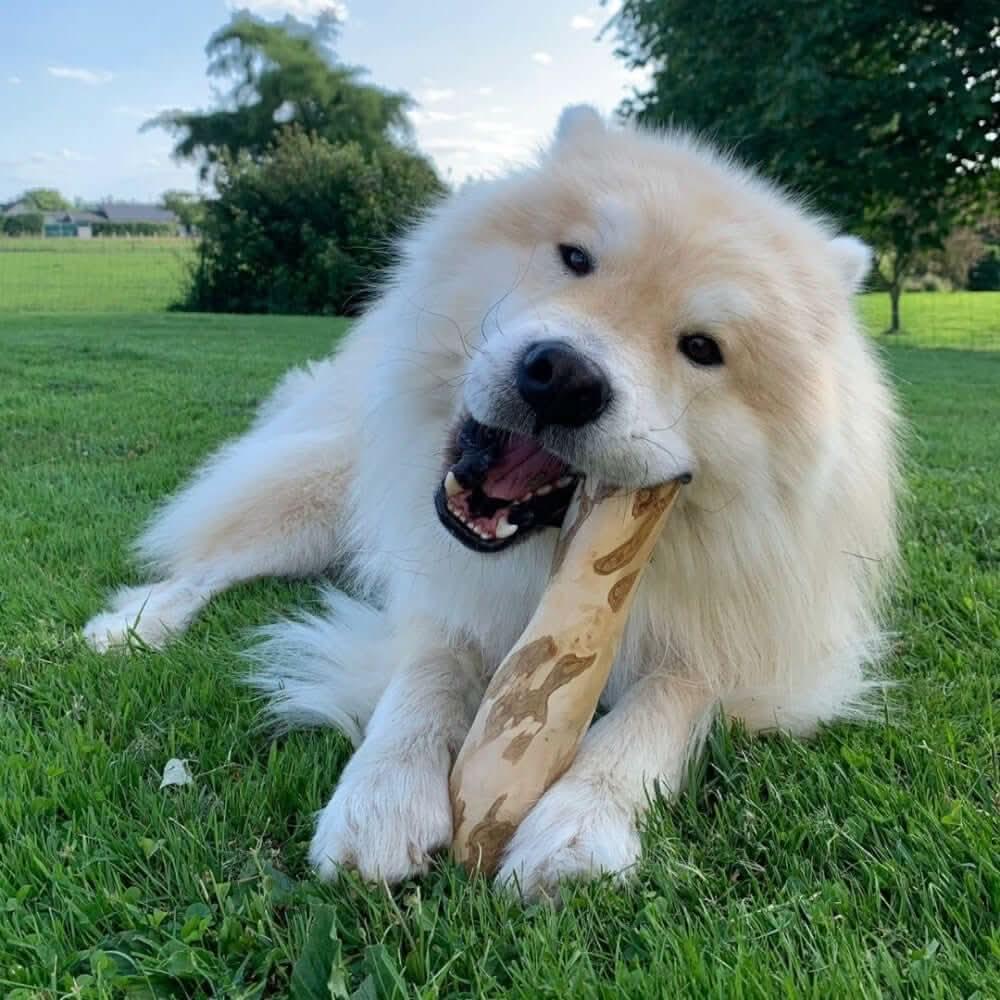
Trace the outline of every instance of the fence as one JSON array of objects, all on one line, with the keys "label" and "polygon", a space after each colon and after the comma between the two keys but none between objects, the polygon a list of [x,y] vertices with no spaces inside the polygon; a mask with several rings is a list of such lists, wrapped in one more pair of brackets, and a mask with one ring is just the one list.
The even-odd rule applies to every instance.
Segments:
[{"label": "fence", "polygon": [[[22,313],[127,313],[160,312],[182,300],[189,271],[196,261],[196,241],[174,238],[104,238],[85,239],[0,238],[0,318]],[[886,346],[900,345],[1000,351],[1000,292],[911,292],[903,294],[901,309],[903,330],[896,334],[884,334],[890,315],[888,294],[870,293],[860,297],[860,313],[867,330]]]}]

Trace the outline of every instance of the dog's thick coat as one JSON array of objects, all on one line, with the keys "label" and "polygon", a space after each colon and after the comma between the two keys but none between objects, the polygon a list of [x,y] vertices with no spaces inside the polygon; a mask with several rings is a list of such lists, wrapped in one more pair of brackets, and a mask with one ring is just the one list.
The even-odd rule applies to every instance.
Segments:
[{"label": "dog's thick coat", "polygon": [[[395,276],[334,358],[288,374],[244,437],[225,446],[154,519],[139,547],[161,582],[123,591],[85,630],[101,649],[124,642],[130,630],[154,646],[186,627],[206,599],[235,582],[265,575],[310,575],[347,561],[361,598],[327,591],[325,613],[271,626],[258,650],[257,684],[272,695],[271,707],[287,724],[333,723],[360,745],[316,827],[311,859],[325,876],[346,864],[391,882],[424,870],[430,854],[451,840],[447,774],[489,676],[525,627],[547,579],[557,532],[547,528],[495,554],[472,551],[446,532],[434,507],[448,443],[462,418],[531,435],[577,471],[630,487],[691,475],[643,581],[604,700],[609,711],[591,728],[571,769],[542,797],[510,843],[501,874],[532,894],[566,877],[628,870],[640,855],[636,823],[652,789],[676,790],[687,758],[717,706],[755,730],[778,728],[807,735],[822,722],[862,713],[880,643],[879,602],[894,558],[896,469],[893,402],[868,343],[857,328],[851,298],[869,269],[868,249],[831,229],[781,192],[688,136],[608,127],[588,108],[567,110],[555,140],[536,167],[462,189],[405,238]],[[567,343],[607,373],[612,400],[598,418],[578,428],[536,427],[512,384],[518,359],[539,338]],[[714,337],[725,363],[701,367],[678,350],[679,339],[694,332]],[[594,261],[593,274],[570,274],[556,248],[584,246]]]}]

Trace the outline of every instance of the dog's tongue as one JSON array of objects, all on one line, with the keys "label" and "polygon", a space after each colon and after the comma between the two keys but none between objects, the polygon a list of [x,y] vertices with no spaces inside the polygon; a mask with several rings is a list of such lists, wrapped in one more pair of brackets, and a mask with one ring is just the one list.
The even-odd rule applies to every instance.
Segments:
[{"label": "dog's tongue", "polygon": [[566,465],[560,459],[544,450],[535,441],[513,433],[499,460],[488,469],[482,488],[487,495],[496,499],[516,500],[546,484],[554,482],[566,472]]}]

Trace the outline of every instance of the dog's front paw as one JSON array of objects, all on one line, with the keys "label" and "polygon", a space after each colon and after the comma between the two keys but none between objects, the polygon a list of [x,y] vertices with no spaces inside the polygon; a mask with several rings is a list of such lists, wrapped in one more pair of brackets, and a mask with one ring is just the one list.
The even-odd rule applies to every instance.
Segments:
[{"label": "dog's front paw", "polygon": [[554,897],[554,890],[560,881],[589,879],[609,873],[621,878],[639,861],[640,841],[631,809],[616,800],[613,792],[595,786],[584,780],[566,776],[548,790],[520,824],[507,849],[497,880],[499,884],[519,891],[523,898]]},{"label": "dog's front paw", "polygon": [[310,851],[310,860],[322,879],[334,879],[344,867],[355,869],[367,880],[395,883],[427,871],[431,855],[452,841],[452,816],[448,785],[449,756],[446,752],[411,760],[412,753],[381,757],[376,761],[364,760],[364,749],[347,767],[329,803],[320,814]]},{"label": "dog's front paw", "polygon": [[183,631],[206,600],[206,594],[197,586],[181,581],[169,581],[161,583],[125,588],[116,594],[108,610],[92,618],[83,628],[83,637],[97,652],[107,652],[113,649],[128,651],[132,640],[137,640],[146,646],[160,650],[173,636]]}]

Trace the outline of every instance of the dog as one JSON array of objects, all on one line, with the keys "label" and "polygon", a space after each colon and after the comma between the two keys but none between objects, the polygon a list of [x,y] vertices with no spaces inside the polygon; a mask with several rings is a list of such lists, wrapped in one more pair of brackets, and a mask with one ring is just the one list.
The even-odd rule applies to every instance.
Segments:
[{"label": "dog", "polygon": [[154,648],[185,629],[208,599],[234,583],[264,576],[304,577],[346,564],[353,596],[327,589],[324,611],[269,626],[255,650],[257,684],[281,725],[337,725],[357,746],[316,826],[309,858],[323,878],[347,868],[392,884],[423,872],[452,835],[448,774],[490,676],[527,624],[546,584],[561,520],[581,475],[632,488],[679,479],[687,482],[640,586],[602,704],[573,764],[531,809],[507,848],[497,879],[533,898],[564,881],[633,871],[640,856],[639,823],[653,792],[671,795],[719,710],[753,732],[777,730],[806,736],[825,723],[867,714],[883,648],[882,608],[896,553],[897,425],[893,395],[855,316],[852,298],[871,267],[870,249],[696,136],[609,123],[588,106],[564,111],[552,141],[532,166],[461,188],[403,237],[397,267],[334,357],[288,373],[242,437],[224,446],[154,518],[137,546],[158,582],[122,590],[84,632],[98,649],[122,647],[133,635]]}]

